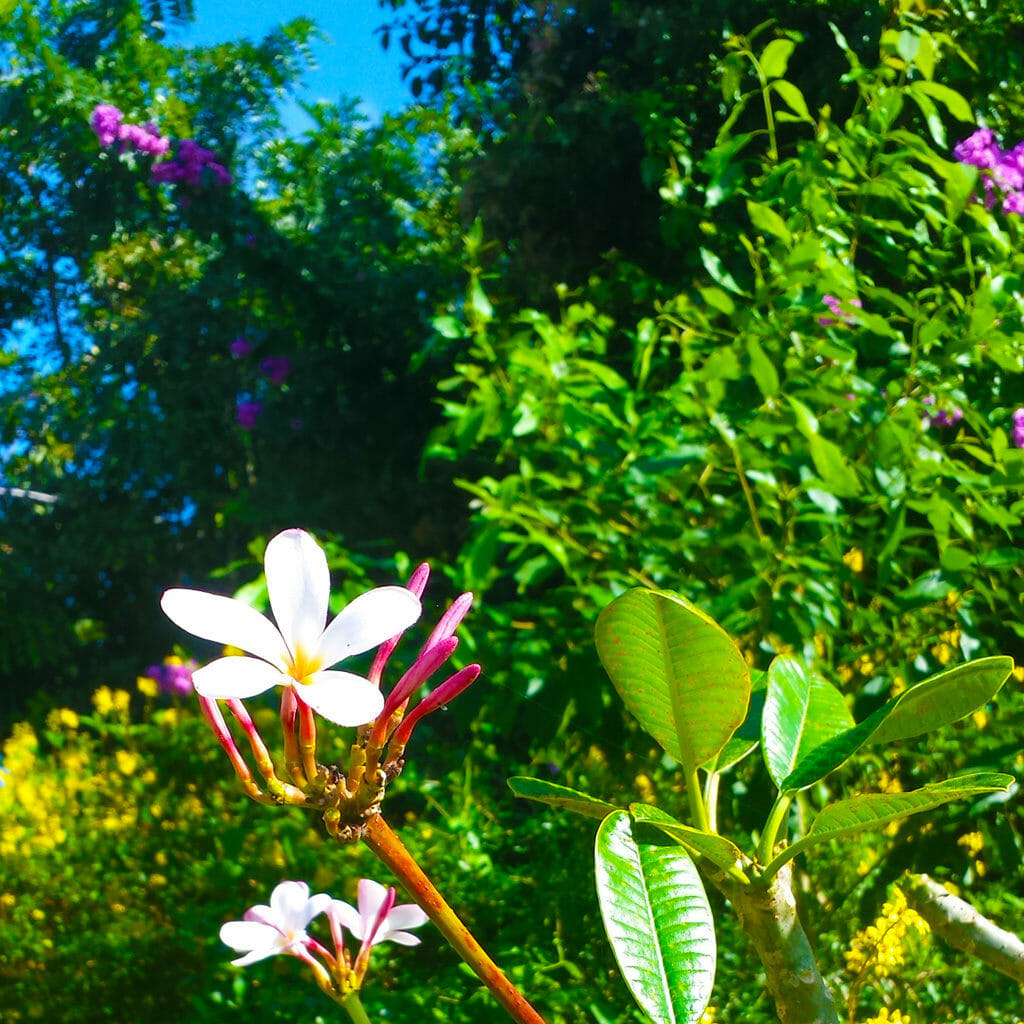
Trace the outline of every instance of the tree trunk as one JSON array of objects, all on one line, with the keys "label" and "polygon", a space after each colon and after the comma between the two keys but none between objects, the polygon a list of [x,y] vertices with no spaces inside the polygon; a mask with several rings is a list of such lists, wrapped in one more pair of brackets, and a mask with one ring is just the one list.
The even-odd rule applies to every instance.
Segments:
[{"label": "tree trunk", "polygon": [[754,880],[748,886],[712,869],[708,877],[733,906],[743,930],[752,943],[765,970],[767,986],[782,1024],[840,1024],[833,999],[818,969],[816,961],[796,909],[790,866],[786,864],[766,887]]}]

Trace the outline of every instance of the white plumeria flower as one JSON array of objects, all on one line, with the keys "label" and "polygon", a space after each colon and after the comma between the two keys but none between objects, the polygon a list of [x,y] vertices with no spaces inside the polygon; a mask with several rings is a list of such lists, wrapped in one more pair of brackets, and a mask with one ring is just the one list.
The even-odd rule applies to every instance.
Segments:
[{"label": "white plumeria flower", "polygon": [[277,625],[242,601],[195,590],[170,589],[161,598],[161,607],[173,622],[193,635],[244,650],[256,657],[230,656],[221,658],[192,673],[195,689],[202,697],[226,699],[251,697],[277,685],[292,686],[298,698],[324,717],[340,725],[360,725],[373,721],[384,706],[379,688],[361,675],[328,669],[343,659],[368,651],[401,633],[418,619],[421,609],[419,599],[403,586],[380,587],[356,597],[326,626],[330,589],[329,570],[324,552],[308,533],[292,528],[275,536],[268,544],[264,560],[269,600]]},{"label": "white plumeria flower", "polygon": [[310,897],[308,885],[300,881],[284,881],[275,887],[271,895],[269,905],[257,905],[247,910],[242,921],[232,921],[223,925],[219,934],[223,943],[246,955],[232,961],[233,965],[244,966],[278,954],[302,955],[311,940],[305,930],[312,919],[326,910],[332,900],[328,894],[322,893]]},{"label": "white plumeria flower", "polygon": [[358,910],[342,900],[333,899],[327,908],[328,916],[349,930],[354,937],[365,945],[373,946],[385,941],[392,941],[405,946],[415,946],[422,940],[402,929],[419,927],[428,921],[428,917],[419,906],[412,904],[393,906],[380,921],[381,911],[386,902],[393,901],[393,891],[370,879],[361,879],[358,884]]}]

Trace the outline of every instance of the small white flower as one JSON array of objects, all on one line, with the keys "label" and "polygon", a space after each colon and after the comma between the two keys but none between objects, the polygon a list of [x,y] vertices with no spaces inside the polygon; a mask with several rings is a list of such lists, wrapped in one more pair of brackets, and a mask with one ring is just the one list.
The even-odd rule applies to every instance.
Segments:
[{"label": "small white flower", "polygon": [[358,884],[358,910],[342,900],[333,899],[327,908],[328,916],[349,930],[354,937],[365,945],[372,946],[385,941],[392,941],[405,946],[417,945],[422,940],[402,929],[420,927],[429,919],[421,908],[413,904],[391,906],[381,920],[381,912],[386,903],[393,903],[394,891],[370,879],[361,879]]},{"label": "small white flower", "polygon": [[218,659],[193,673],[194,688],[203,697],[226,699],[251,697],[276,685],[293,686],[297,697],[324,717],[341,725],[360,725],[373,721],[384,706],[379,688],[364,677],[348,672],[327,670],[343,659],[368,651],[402,632],[419,619],[421,602],[406,588],[395,586],[376,588],[352,600],[326,628],[330,586],[329,570],[324,552],[308,533],[294,528],[276,535],[265,551],[265,570],[270,603],[277,625],[242,601],[194,590],[170,589],[161,598],[162,609],[175,624],[196,636],[247,651],[256,657],[230,656]]},{"label": "small white flower", "polygon": [[311,940],[305,930],[312,919],[326,910],[331,901],[331,896],[322,893],[310,897],[308,884],[298,881],[284,881],[275,887],[271,895],[269,905],[256,905],[245,912],[243,920],[228,922],[220,928],[220,938],[227,945],[246,955],[232,961],[233,965],[244,966],[277,954],[302,955]]}]

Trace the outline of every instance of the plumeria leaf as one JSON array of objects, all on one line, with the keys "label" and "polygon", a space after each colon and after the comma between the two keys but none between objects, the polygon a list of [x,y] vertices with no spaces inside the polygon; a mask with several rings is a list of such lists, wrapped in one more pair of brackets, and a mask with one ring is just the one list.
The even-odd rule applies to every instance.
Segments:
[{"label": "plumeria leaf", "polygon": [[690,773],[715,758],[747,716],[751,687],[749,668],[734,641],[709,617],[677,594],[636,588],[620,596],[603,610],[596,625],[596,643],[601,662],[626,706],[653,738]]},{"label": "plumeria leaf", "polygon": [[508,780],[508,785],[516,797],[534,800],[560,809],[564,809],[588,817],[602,819],[617,808],[611,804],[573,789],[543,780],[527,777],[513,777]]},{"label": "plumeria leaf", "polygon": [[926,785],[910,792],[869,794],[855,797],[827,806],[817,816],[805,836],[782,853],[775,863],[790,859],[810,846],[843,836],[878,827],[894,820],[935,808],[949,802],[978,794],[1006,791],[1015,781],[1012,776],[1000,773],[974,773]]},{"label": "plumeria leaf", "polygon": [[965,663],[922,681],[909,688],[888,704],[883,721],[872,733],[868,743],[885,743],[921,735],[964,718],[983,706],[995,696],[1013,671],[1014,660],[1007,656],[993,656]]},{"label": "plumeria leaf", "polygon": [[779,656],[769,666],[766,700],[762,720],[762,740],[764,757],[770,776],[780,790],[788,791],[787,780],[800,761],[824,743],[850,730],[855,723],[841,693],[827,681],[808,671],[793,657]]},{"label": "plumeria leaf", "polygon": [[791,792],[804,788],[839,767],[863,745],[884,742],[892,742],[929,732],[966,717],[992,699],[1012,672],[1013,658],[996,656],[966,663],[917,683],[890,701],[856,726],[823,743],[802,759],[784,783],[784,791]]},{"label": "plumeria leaf", "polygon": [[693,828],[680,822],[673,817],[655,806],[639,803],[633,803],[628,807],[634,822],[654,826],[682,846],[690,853],[702,856],[723,869],[728,870],[740,866],[742,859],[742,853],[736,845],[723,836]]},{"label": "plumeria leaf", "polygon": [[751,669],[752,690],[747,715],[743,722],[719,753],[713,764],[707,766],[709,770],[721,773],[736,765],[757,748],[760,742],[762,716],[765,703],[767,687],[767,672]]},{"label": "plumeria leaf", "polygon": [[626,984],[642,1010],[657,1024],[696,1024],[706,1008],[712,992],[716,960],[715,934],[710,906],[698,873],[685,849],[653,830],[633,825],[627,812],[615,811],[602,822],[597,835],[595,853],[598,897],[606,932]]}]

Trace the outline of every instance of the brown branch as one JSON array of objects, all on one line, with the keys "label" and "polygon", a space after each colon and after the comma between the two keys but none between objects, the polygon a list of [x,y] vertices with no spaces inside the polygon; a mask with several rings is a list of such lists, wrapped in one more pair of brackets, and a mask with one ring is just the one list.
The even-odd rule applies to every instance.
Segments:
[{"label": "brown branch", "polygon": [[1024,982],[1024,942],[1015,934],[1004,930],[982,915],[970,904],[955,896],[926,874],[909,875],[900,885],[909,904],[928,924],[933,932],[954,948],[966,952],[1018,982]]}]

